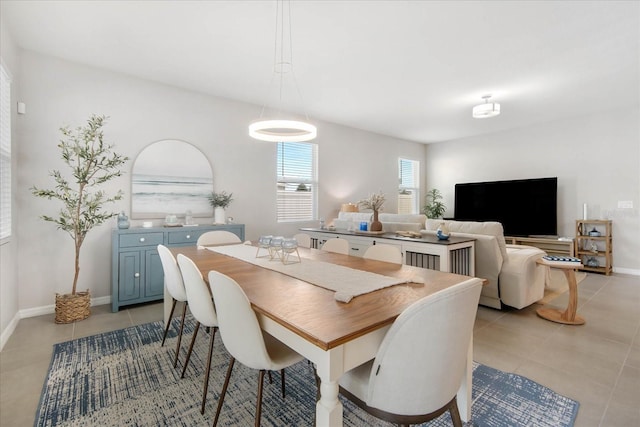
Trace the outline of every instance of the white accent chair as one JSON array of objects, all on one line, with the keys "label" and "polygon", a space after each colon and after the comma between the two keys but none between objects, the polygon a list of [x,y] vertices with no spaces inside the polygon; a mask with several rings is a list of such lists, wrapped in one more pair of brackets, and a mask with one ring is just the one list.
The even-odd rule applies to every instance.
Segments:
[{"label": "white accent chair", "polygon": [[239,285],[234,280],[223,274],[215,271],[210,271],[208,276],[211,291],[217,308],[220,333],[224,344],[231,357],[224,384],[219,399],[213,426],[217,424],[233,368],[236,360],[249,368],[259,370],[258,389],[256,407],[255,426],[260,426],[263,378],[266,371],[281,371],[281,379],[282,395],[284,399],[284,386],[285,382],[284,369],[302,360],[303,357],[261,329],[256,316],[246,295]]},{"label": "white accent chair", "polygon": [[321,249],[326,251],[348,255],[349,253],[349,243],[346,239],[334,238],[326,240]]},{"label": "white accent chair", "polygon": [[224,230],[215,230],[213,231],[205,232],[198,238],[197,242],[197,246],[207,246],[221,244],[226,244],[241,243],[241,239],[235,234],[231,232]]},{"label": "white accent chair", "polygon": [[181,254],[178,254],[177,261],[182,274],[190,309],[197,322],[184,366],[180,377],[184,377],[185,372],[192,352],[195,341],[201,324],[208,328],[212,328],[210,331],[210,342],[204,384],[201,409],[203,415],[206,401],[211,363],[212,354],[214,345],[215,334],[218,328],[218,320],[216,310],[208,287],[196,265],[191,259]]},{"label": "white accent chair", "polygon": [[298,233],[293,236],[296,241],[298,242],[298,246],[308,248],[312,247],[311,246],[311,236],[305,233]]},{"label": "white accent chair", "polygon": [[376,244],[369,247],[364,253],[363,258],[387,262],[391,263],[402,264],[402,254],[399,248],[393,245],[376,243]]},{"label": "white accent chair", "polygon": [[340,392],[367,412],[378,418],[401,425],[419,424],[435,418],[449,409],[454,426],[462,426],[456,398],[467,364],[468,348],[472,334],[482,285],[481,279],[473,278],[424,298],[412,304],[400,314],[385,336],[374,359],[345,373],[339,380]]},{"label": "white accent chair", "polygon": [[163,268],[165,286],[172,298],[172,306],[169,317],[164,333],[161,346],[164,345],[173,317],[174,311],[178,301],[184,302],[177,342],[173,367],[176,367],[180,350],[185,320],[186,313],[188,306],[187,296],[181,273],[174,256],[166,246],[160,244],[157,248]]}]

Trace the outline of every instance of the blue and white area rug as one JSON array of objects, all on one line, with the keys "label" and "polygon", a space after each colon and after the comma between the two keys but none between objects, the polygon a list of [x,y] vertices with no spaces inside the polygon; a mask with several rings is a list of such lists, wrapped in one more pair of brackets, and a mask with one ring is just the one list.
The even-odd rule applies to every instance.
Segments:
[{"label": "blue and white area rug", "polygon": [[[43,389],[34,426],[211,426],[230,357],[217,333],[205,414],[200,414],[201,399],[209,336],[201,330],[184,379],[180,379],[181,365],[176,369],[172,368],[176,339],[174,335],[160,348],[163,329],[161,321],[79,339],[55,345],[50,368]],[[479,364],[474,364],[472,422],[468,426],[572,426],[580,404],[522,376],[504,372]],[[280,374],[274,374],[272,385],[266,379],[263,395],[262,426],[312,426],[314,417],[316,389],[312,368],[305,360],[286,370],[286,400],[280,397]],[[253,426],[257,388],[257,372],[236,363],[219,422],[221,426]],[[384,426],[391,425],[372,418],[347,400],[343,400],[345,426]],[[194,325],[191,321],[186,328],[180,361],[184,360]],[[436,427],[451,425],[450,416],[446,414],[425,425]]]}]

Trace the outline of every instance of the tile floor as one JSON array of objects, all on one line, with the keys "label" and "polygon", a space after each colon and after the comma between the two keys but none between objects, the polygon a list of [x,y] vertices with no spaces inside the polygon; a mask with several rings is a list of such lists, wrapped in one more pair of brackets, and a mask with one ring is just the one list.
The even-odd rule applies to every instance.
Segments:
[{"label": "tile floor", "polygon": [[[549,387],[581,403],[575,426],[640,426],[640,278],[633,276],[589,274],[579,285],[579,312],[588,322],[582,326],[569,326],[552,323],[535,316],[536,305],[520,310],[500,311],[479,307],[474,335],[474,360],[505,371],[518,373]],[[32,426],[44,379],[49,365],[53,343],[162,319],[162,304],[155,303],[121,310],[111,314],[109,305],[94,307],[91,318],[74,324],[56,325],[51,315],[22,319],[0,355],[0,426]],[[547,305],[565,308],[567,300],[567,293],[552,301]]]}]

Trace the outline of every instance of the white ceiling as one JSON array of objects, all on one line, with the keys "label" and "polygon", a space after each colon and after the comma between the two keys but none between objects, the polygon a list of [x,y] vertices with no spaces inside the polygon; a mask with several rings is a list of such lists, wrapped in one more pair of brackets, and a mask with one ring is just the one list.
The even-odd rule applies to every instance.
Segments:
[{"label": "white ceiling", "polygon": [[[284,100],[290,110],[308,114],[311,121],[323,120],[410,140],[428,143],[484,134],[617,108],[637,107],[640,102],[640,1],[292,1],[293,64],[302,100],[291,90],[285,91]],[[0,13],[15,43],[23,48],[204,93],[261,105],[278,102],[268,95],[272,76],[276,1],[17,1],[1,0]],[[503,106],[501,116],[480,120],[471,118],[471,109],[487,93]]]}]

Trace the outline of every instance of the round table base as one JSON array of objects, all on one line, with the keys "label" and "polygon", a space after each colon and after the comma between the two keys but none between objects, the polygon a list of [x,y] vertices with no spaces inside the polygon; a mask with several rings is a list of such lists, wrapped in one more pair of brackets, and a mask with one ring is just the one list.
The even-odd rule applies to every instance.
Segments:
[{"label": "round table base", "polygon": [[566,311],[562,311],[557,309],[545,308],[539,308],[536,312],[539,316],[545,319],[558,323],[573,325],[580,325],[585,324],[585,319],[580,316],[576,314],[574,320],[569,320],[568,316],[566,316]]}]

